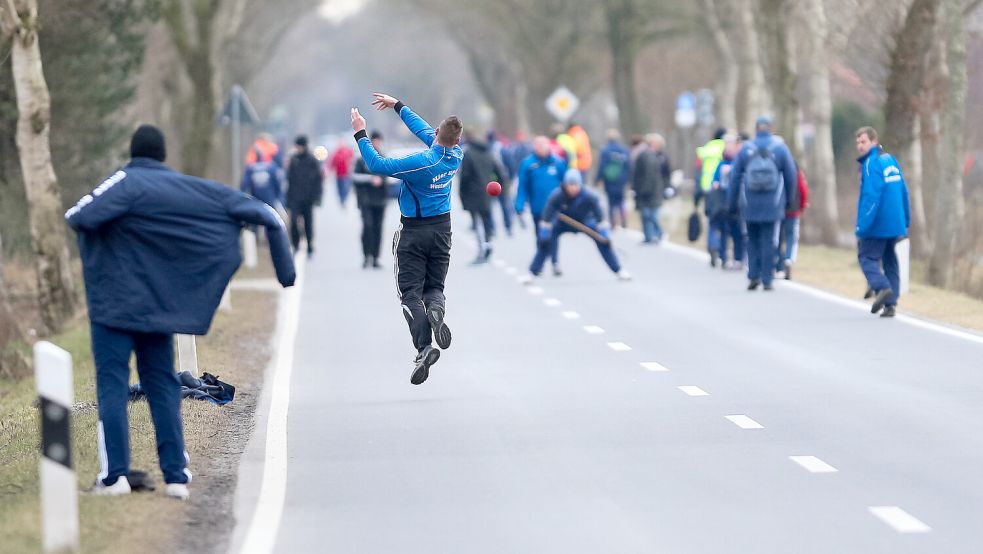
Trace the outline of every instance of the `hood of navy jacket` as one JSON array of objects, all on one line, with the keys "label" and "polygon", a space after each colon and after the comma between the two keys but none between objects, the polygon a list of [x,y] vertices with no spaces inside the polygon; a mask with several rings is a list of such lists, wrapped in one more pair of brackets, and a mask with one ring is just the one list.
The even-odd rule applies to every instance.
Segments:
[{"label": "hood of navy jacket", "polygon": [[404,217],[415,218],[431,217],[449,213],[451,208],[451,182],[460,167],[464,153],[460,146],[446,147],[436,142],[436,132],[426,121],[400,102],[396,104],[395,109],[408,129],[427,146],[428,150],[399,158],[385,158],[378,154],[364,130],[356,134],[356,139],[362,158],[369,172],[401,179],[399,202],[400,212]]},{"label": "hood of navy jacket", "polygon": [[218,183],[181,174],[154,160],[136,157],[83,198],[65,214],[67,222],[78,234],[90,320],[107,326],[136,332],[206,334],[229,280],[240,264],[239,235],[243,224],[262,225],[266,227],[277,278],[283,286],[291,286],[295,278],[294,266],[282,221],[273,209],[259,200]]},{"label": "hood of navy jacket", "polygon": [[857,159],[860,165],[860,190],[857,213],[856,236],[862,238],[893,238],[907,236],[910,223],[910,214],[909,197],[902,171],[893,155],[883,152],[879,145],[874,145],[866,155]]},{"label": "hood of navy jacket", "polygon": [[[766,132],[759,132],[753,141],[745,143],[733,162],[728,189],[728,200],[731,211],[736,212],[739,204],[744,220],[750,222],[775,222],[783,220],[787,209],[791,209],[795,205],[797,193],[797,169],[788,147],[781,138]],[[747,165],[756,154],[757,150],[762,147],[767,148],[771,153],[777,167],[781,182],[775,192],[747,192],[745,170]]]},{"label": "hood of navy jacket", "polygon": [[539,158],[534,152],[524,160],[518,171],[518,185],[515,203],[516,211],[520,212],[524,211],[526,203],[530,205],[531,212],[536,216],[541,215],[551,193],[559,187],[567,168],[567,163],[552,153],[545,158]]}]

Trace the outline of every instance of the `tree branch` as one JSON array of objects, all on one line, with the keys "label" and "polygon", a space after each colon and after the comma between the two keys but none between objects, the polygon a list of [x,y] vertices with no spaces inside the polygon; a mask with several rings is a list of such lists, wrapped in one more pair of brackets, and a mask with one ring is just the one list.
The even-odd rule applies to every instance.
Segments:
[{"label": "tree branch", "polygon": [[983,5],[983,0],[972,0],[964,7],[963,14],[964,16],[968,16],[972,14],[982,3]]},{"label": "tree branch", "polygon": [[12,0],[6,0],[5,4],[0,6],[0,31],[14,36],[20,26],[20,19],[15,6]]}]

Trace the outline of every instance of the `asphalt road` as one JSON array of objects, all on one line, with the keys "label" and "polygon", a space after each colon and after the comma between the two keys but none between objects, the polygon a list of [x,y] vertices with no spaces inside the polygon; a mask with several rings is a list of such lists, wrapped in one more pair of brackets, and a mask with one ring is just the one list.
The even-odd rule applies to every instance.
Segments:
[{"label": "asphalt road", "polygon": [[[635,281],[619,283],[604,265],[588,237],[568,236],[561,243],[562,278],[546,277],[529,287],[516,282],[533,254],[531,230],[496,241],[496,263],[472,268],[473,240],[462,217],[456,220],[452,265],[447,282],[448,316],[455,339],[421,387],[408,384],[413,351],[397,299],[389,255],[384,270],[361,270],[356,212],[329,207],[319,213],[318,253],[307,265],[290,384],[286,476],[282,514],[274,541],[276,552],[402,553],[605,552],[713,553],[978,552],[983,548],[983,343],[899,320],[884,320],[779,281],[774,292],[746,293],[744,276],[715,269],[678,248],[641,246],[632,233],[613,237]],[[396,208],[390,205],[388,227],[396,227]]]}]

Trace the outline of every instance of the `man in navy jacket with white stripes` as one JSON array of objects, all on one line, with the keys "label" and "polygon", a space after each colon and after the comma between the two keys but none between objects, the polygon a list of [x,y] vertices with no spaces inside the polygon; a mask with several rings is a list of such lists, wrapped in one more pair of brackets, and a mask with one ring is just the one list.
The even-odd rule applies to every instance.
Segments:
[{"label": "man in navy jacket with white stripes", "polygon": [[384,158],[376,151],[366,133],[366,122],[355,107],[351,111],[351,123],[362,158],[370,172],[402,179],[399,200],[401,222],[393,243],[397,287],[404,316],[407,321],[417,353],[410,381],[417,386],[429,377],[429,368],[439,359],[440,351],[431,345],[434,338],[441,349],[450,347],[451,333],[444,320],[445,310],[444,283],[449,265],[451,242],[451,182],[460,167],[464,153],[459,144],[463,128],[461,120],[455,116],[448,117],[435,129],[403,103],[388,95],[375,92],[372,104],[379,110],[393,108],[410,131],[427,146],[427,150],[399,158]]},{"label": "man in navy jacket with white stripes", "polygon": [[265,226],[277,277],[284,288],[294,284],[295,272],[283,222],[271,207],[259,200],[221,184],[181,174],[165,166],[166,151],[163,133],[155,127],[143,124],[131,138],[131,161],[65,213],[66,222],[77,232],[83,268],[96,373],[101,471],[91,492],[103,495],[129,494],[129,440],[127,414],[131,354],[136,353],[138,375],[147,396],[156,434],[158,454],[167,495],[186,500],[191,474],[187,468],[180,408],[180,384],[174,369],[172,334],[206,334],[227,284],[240,264],[239,235],[244,224]]}]

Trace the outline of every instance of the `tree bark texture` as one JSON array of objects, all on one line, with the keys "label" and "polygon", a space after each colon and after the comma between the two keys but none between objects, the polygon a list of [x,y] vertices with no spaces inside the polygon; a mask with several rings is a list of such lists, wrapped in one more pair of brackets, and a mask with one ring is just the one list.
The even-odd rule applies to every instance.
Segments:
[{"label": "tree bark texture", "polygon": [[738,0],[737,20],[740,50],[740,72],[744,79],[744,87],[742,117],[742,130],[753,131],[756,118],[761,115],[770,113],[772,104],[765,78],[760,51],[758,35],[755,23],[755,0]]},{"label": "tree bark texture", "polygon": [[720,125],[732,130],[737,130],[737,95],[739,83],[738,62],[734,52],[735,48],[726,31],[718,14],[731,14],[730,3],[726,0],[701,0],[704,14],[704,22],[711,35],[718,63],[720,77],[717,83],[716,105],[717,117]]}]

